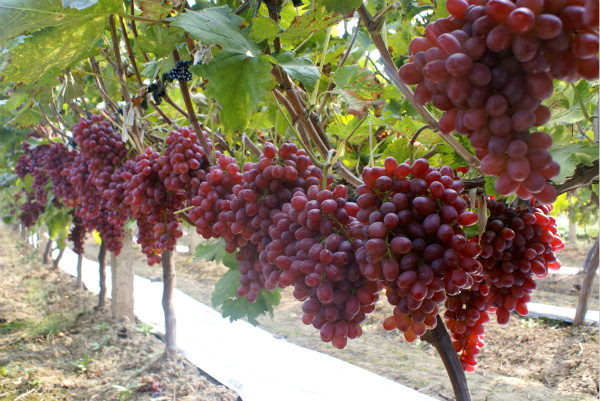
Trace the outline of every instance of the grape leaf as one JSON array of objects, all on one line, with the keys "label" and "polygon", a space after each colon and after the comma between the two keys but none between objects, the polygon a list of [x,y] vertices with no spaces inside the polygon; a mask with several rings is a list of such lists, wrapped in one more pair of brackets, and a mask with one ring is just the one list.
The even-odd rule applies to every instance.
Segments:
[{"label": "grape leaf", "polygon": [[[99,49],[96,44],[101,38],[104,32],[105,24],[104,18],[95,19],[88,19],[86,23],[81,25],[72,25],[61,27],[51,27],[38,31],[10,51],[11,62],[5,72],[5,79],[16,82],[36,82],[46,77],[54,77],[66,68],[85,58],[93,56],[99,53]],[[31,62],[35,59],[35,67]]]},{"label": "grape leaf", "polygon": [[211,301],[212,306],[216,308],[221,307],[223,317],[229,317],[230,321],[236,320],[246,317],[251,324],[258,325],[257,317],[268,312],[271,317],[273,317],[273,307],[279,304],[281,297],[280,290],[276,289],[272,291],[261,290],[256,302],[252,303],[248,302],[246,297],[239,297],[237,294],[237,289],[240,285],[240,272],[232,269],[223,275],[219,281],[215,284],[215,288],[212,294]]},{"label": "grape leaf", "polygon": [[287,52],[283,53],[277,54],[271,58],[274,62],[282,67],[284,71],[290,75],[294,79],[298,80],[307,88],[312,89],[315,85],[319,77],[319,71],[312,61],[306,58],[294,58],[293,53]]},{"label": "grape leaf", "polygon": [[63,104],[68,104],[73,100],[77,98],[85,98],[85,78],[78,74],[73,74],[70,72],[64,75],[62,84],[58,92],[56,99],[58,108],[61,109]]},{"label": "grape leaf", "polygon": [[253,19],[252,31],[249,35],[251,39],[255,40],[256,42],[260,42],[264,40],[271,40],[278,36],[283,30],[279,24],[270,18],[262,15],[258,15],[257,17]]},{"label": "grape leaf", "polygon": [[206,86],[206,95],[215,98],[219,104],[223,106],[220,117],[228,137],[236,131],[243,131],[246,127],[259,102],[274,85],[274,80],[271,74],[271,64],[264,59],[257,57],[251,57],[245,54],[240,54],[234,51],[221,50],[209,64],[191,67],[190,71],[197,72],[209,81]]},{"label": "grape leaf", "polygon": [[375,104],[377,99],[383,94],[383,87],[372,72],[354,65],[344,66],[336,71],[333,77],[336,87],[332,92],[340,96],[347,105],[347,112],[354,115],[359,116],[364,115],[370,106]]},{"label": "grape leaf", "polygon": [[[82,26],[88,23],[90,19],[100,16],[105,16],[120,11],[122,4],[122,0],[104,0],[99,4],[95,4],[84,9],[64,8],[63,3],[67,6],[73,4],[81,6],[92,1],[88,0],[70,1],[66,0],[0,0],[0,34],[0,44],[8,39],[23,34],[27,34],[36,30],[48,27],[75,26]],[[51,41],[62,37],[56,35]]]},{"label": "grape leaf", "polygon": [[187,32],[195,39],[199,40],[203,45],[212,44],[217,44],[226,50],[243,54],[249,53],[254,56],[258,56],[260,52],[256,45],[248,36],[248,30],[243,31],[238,28],[244,19],[236,15],[226,6],[209,8],[198,11],[189,11],[180,14],[172,21],[171,25],[179,27],[183,29]]},{"label": "grape leaf", "polygon": [[324,7],[316,7],[313,11],[304,13],[300,16],[295,17],[285,32],[281,34],[281,40],[285,43],[290,43],[299,40],[303,40],[308,37],[311,33],[321,30],[323,30],[332,25],[336,25],[342,18],[339,14],[331,15],[326,12]]},{"label": "grape leaf", "polygon": [[552,180],[559,183],[562,182],[569,176],[573,175],[576,166],[580,163],[587,165],[591,165],[599,156],[599,150],[598,146],[591,146],[585,143],[573,143],[567,145],[557,146],[553,147],[549,150],[552,156],[553,160],[557,162],[561,167],[560,174],[556,177]]},{"label": "grape leaf", "polygon": [[158,58],[170,56],[176,45],[184,40],[181,31],[178,29],[168,28],[162,25],[155,24],[148,27],[143,35],[139,36],[135,43],[142,50],[147,53],[152,53]]},{"label": "grape leaf", "polygon": [[319,5],[324,5],[328,11],[334,12],[338,12],[342,14],[346,14],[352,12],[362,4],[362,0],[320,0],[316,2]]}]

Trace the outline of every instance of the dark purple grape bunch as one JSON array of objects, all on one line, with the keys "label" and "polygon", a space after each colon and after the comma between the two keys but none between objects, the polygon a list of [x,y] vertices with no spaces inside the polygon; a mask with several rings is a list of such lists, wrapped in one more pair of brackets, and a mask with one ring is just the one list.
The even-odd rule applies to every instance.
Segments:
[{"label": "dark purple grape bunch", "polygon": [[190,73],[188,69],[194,63],[191,61],[177,61],[175,67],[167,73],[168,77],[173,80],[181,80],[190,81],[192,78],[192,73]]}]

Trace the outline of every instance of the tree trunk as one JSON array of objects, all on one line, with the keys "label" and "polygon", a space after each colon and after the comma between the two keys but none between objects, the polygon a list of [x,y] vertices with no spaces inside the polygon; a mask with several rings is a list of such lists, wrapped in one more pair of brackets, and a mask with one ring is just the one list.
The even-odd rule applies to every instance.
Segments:
[{"label": "tree trunk", "polygon": [[46,265],[50,263],[50,256],[52,248],[52,239],[48,239],[43,255],[43,264]]},{"label": "tree trunk", "polygon": [[163,295],[162,302],[165,318],[165,332],[166,352],[169,357],[173,357],[177,354],[176,335],[176,318],[173,303],[173,294],[175,286],[175,268],[173,251],[165,250],[162,255],[163,277]]},{"label": "tree trunk", "polygon": [[196,232],[194,227],[190,227],[188,236],[189,240],[189,249],[188,253],[192,255],[194,255],[196,246],[199,244],[200,240],[200,235]]},{"label": "tree trunk", "polygon": [[574,326],[578,326],[584,324],[586,314],[588,309],[589,299],[592,291],[592,287],[595,280],[596,272],[599,265],[599,243],[597,238],[593,246],[589,251],[586,260],[584,271],[585,276],[582,284],[577,308],[575,318],[573,324]]},{"label": "tree trunk", "polygon": [[445,327],[444,323],[438,314],[437,319],[437,326],[432,330],[428,331],[420,338],[430,343],[436,348],[443,362],[453,387],[456,399],[456,401],[471,401],[471,397],[467,382],[466,377],[456,352],[454,349],[451,338]]},{"label": "tree trunk", "polygon": [[568,241],[569,245],[573,247],[576,247],[576,242],[577,238],[576,231],[576,225],[575,221],[570,218],[569,219],[569,224]]},{"label": "tree trunk", "polygon": [[83,254],[77,254],[77,274],[76,285],[77,289],[82,290],[83,288],[82,276],[82,272]]},{"label": "tree trunk", "polygon": [[54,269],[58,269],[60,260],[61,260],[63,255],[65,251],[65,248],[63,248],[59,250],[59,253],[57,257],[53,262],[53,267]]},{"label": "tree trunk", "polygon": [[101,309],[105,308],[107,291],[106,284],[106,265],[107,255],[106,246],[104,240],[102,240],[100,246],[98,255],[99,271],[99,285],[100,289],[98,297],[98,303],[97,308]]},{"label": "tree trunk", "polygon": [[133,234],[132,230],[126,230],[123,242],[123,247],[117,257],[111,251],[112,285],[112,290],[111,311],[113,318],[134,321],[134,277],[133,266],[134,262],[133,249]]}]

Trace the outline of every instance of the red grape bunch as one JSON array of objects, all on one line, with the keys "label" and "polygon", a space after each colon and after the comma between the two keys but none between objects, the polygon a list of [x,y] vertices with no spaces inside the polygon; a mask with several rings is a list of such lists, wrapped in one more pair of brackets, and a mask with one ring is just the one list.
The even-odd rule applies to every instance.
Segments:
[{"label": "red grape bunch", "polygon": [[367,314],[373,311],[382,287],[379,282],[366,280],[360,272],[355,257],[355,250],[362,246],[360,225],[354,216],[358,210],[356,204],[347,201],[347,188],[342,185],[336,186],[334,190],[320,189],[318,185],[313,185],[305,191],[297,190],[288,204],[283,205],[282,210],[273,216],[273,224],[269,229],[270,242],[258,258],[263,264],[263,271],[269,271],[265,288],[294,286],[293,296],[303,302],[303,322],[318,329],[322,340],[331,343],[337,348],[345,348],[348,338],[358,338],[362,333],[360,326]]},{"label": "red grape bunch", "polygon": [[138,234],[137,243],[142,246],[142,251],[147,257],[149,266],[162,261],[160,254],[166,249],[171,250],[175,248],[176,239],[184,235],[180,229],[178,218],[173,212],[182,209],[185,205],[185,198],[183,194],[167,191],[159,175],[159,171],[164,165],[159,164],[160,154],[148,147],[145,152],[135,158],[134,163],[128,163],[127,167],[132,168],[123,172],[122,176],[125,181],[123,185],[124,191],[124,203],[129,208],[128,214],[135,219],[138,227]]},{"label": "red grape bunch", "polygon": [[[224,210],[219,213],[219,218],[226,226],[223,234],[218,234],[225,238],[227,252],[234,252],[239,248],[236,257],[240,262],[241,284],[237,295],[247,297],[248,301],[254,302],[265,285],[274,288],[273,283],[267,284],[268,278],[275,268],[270,265],[264,265],[259,257],[271,240],[269,236],[269,229],[273,224],[273,216],[281,211],[284,204],[289,203],[295,191],[304,191],[312,185],[319,185],[323,179],[321,169],[313,165],[306,152],[290,142],[283,144],[279,150],[271,143],[266,143],[257,163],[246,163],[242,177],[242,184],[237,184],[232,188],[233,196],[226,206],[229,210]],[[326,182],[331,183],[334,177],[329,176]]]},{"label": "red grape bunch", "polygon": [[477,282],[469,289],[462,290],[459,294],[447,297],[445,304],[446,310],[444,314],[446,321],[446,325],[452,336],[454,349],[457,353],[462,366],[463,370],[472,372],[477,364],[476,356],[484,345],[483,339],[484,333],[484,324],[489,321],[488,308],[486,299],[489,289],[488,285],[483,282]]},{"label": "red grape bunch", "polygon": [[561,265],[553,253],[564,248],[564,243],[557,232],[556,221],[553,216],[547,216],[552,206],[542,205],[535,206],[532,211],[508,207],[498,201],[490,200],[488,204],[490,215],[482,239],[482,249],[480,260],[483,266],[489,291],[487,298],[490,311],[495,311],[498,323],[505,324],[509,321],[510,312],[514,311],[523,316],[528,313],[527,304],[530,300],[530,293],[536,287],[534,276],[541,278],[546,277],[549,269],[558,270]]},{"label": "red grape bunch", "polygon": [[462,182],[450,167],[444,166],[439,170],[430,166],[426,159],[418,159],[411,165],[404,163],[398,164],[394,158],[387,158],[383,167],[368,168],[363,171],[364,184],[357,188],[358,198],[356,203],[360,209],[356,217],[363,225],[364,245],[355,253],[361,272],[368,280],[383,282],[388,300],[394,307],[394,314],[383,321],[386,330],[400,329],[408,341],[413,341],[437,324],[436,317],[440,306],[447,295],[457,294],[461,289],[470,288],[481,271],[481,267],[475,258],[480,250],[476,243],[467,241],[467,237],[461,227],[476,224],[477,214],[467,210],[467,202],[459,195],[464,189]]},{"label": "red grape bunch", "polygon": [[[405,83],[416,86],[415,99],[421,105],[429,103],[445,113],[439,121],[439,129],[447,135],[455,131],[468,136],[478,158],[482,159],[482,171],[487,175],[498,176],[495,189],[502,195],[516,194],[524,200],[535,196],[540,202],[551,203],[556,199],[556,191],[547,180],[557,176],[560,166],[552,160],[548,150],[553,142],[548,135],[540,132],[530,133],[531,128],[549,121],[551,111],[540,103],[553,93],[553,79],[563,79],[571,82],[580,76],[591,81],[598,78],[598,51],[597,18],[593,21],[585,15],[583,2],[568,6],[565,1],[519,0],[515,2],[509,0],[449,0],[446,6],[451,15],[427,25],[425,37],[416,38],[410,43],[411,61],[401,67],[400,74]],[[589,0],[584,7],[594,7],[594,0]]]},{"label": "red grape bunch", "polygon": [[73,226],[72,226],[68,236],[68,240],[73,242],[73,250],[76,254],[81,255],[84,253],[84,243],[86,235],[86,229],[81,219],[75,216],[73,219]]},{"label": "red grape bunch", "polygon": [[204,179],[199,185],[197,193],[192,199],[191,202],[194,207],[189,213],[190,218],[195,222],[196,231],[206,239],[224,236],[228,226],[225,222],[219,220],[219,213],[229,211],[230,209],[230,202],[233,196],[232,190],[234,186],[242,182],[242,175],[238,166],[234,158],[225,154],[221,154],[217,150],[217,164],[208,168]]}]

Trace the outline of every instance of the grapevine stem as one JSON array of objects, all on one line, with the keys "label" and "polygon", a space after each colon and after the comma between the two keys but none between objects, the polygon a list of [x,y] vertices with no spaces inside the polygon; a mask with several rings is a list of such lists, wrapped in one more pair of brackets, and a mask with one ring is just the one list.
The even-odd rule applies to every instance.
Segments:
[{"label": "grapevine stem", "polygon": [[318,78],[310,100],[311,100],[311,104],[315,104],[318,94],[321,77],[325,62],[327,50],[328,48],[332,30],[332,26],[329,26],[327,30],[326,37],[324,43],[323,50],[321,55],[321,59],[319,67],[319,78]]},{"label": "grapevine stem", "polygon": [[261,152],[258,148],[245,133],[242,137],[243,139],[243,143],[247,146],[249,150],[257,156],[260,156]]},{"label": "grapevine stem", "polygon": [[322,164],[315,155],[310,148],[306,146],[302,140],[301,136],[297,129],[285,113],[278,100],[276,96],[273,93],[273,100],[277,107],[279,112],[284,118],[289,127],[296,139],[300,144],[301,146],[307,153],[315,165],[322,166]]},{"label": "grapevine stem", "polygon": [[373,152],[374,154],[373,143],[373,139],[372,124],[372,120],[370,120],[369,123],[369,167],[373,169],[374,163],[374,157]]},{"label": "grapevine stem", "polygon": [[[428,110],[416,102],[412,91],[401,79],[397,68],[383,38],[379,32],[382,26],[382,20],[374,21],[369,12],[363,3],[358,10],[361,19],[369,31],[373,42],[378,50],[382,61],[384,65],[384,70],[395,85],[400,90],[407,100],[418,112],[433,131],[439,131],[438,122]],[[471,153],[452,135],[441,134],[440,137],[445,141],[475,170],[480,171],[480,161]]]},{"label": "grapevine stem", "polygon": [[116,15],[118,15],[123,18],[129,19],[135,21],[143,22],[149,24],[153,24],[155,23],[164,25],[169,26],[170,22],[169,21],[157,20],[134,15],[132,15],[125,13],[120,13]]},{"label": "grapevine stem", "polygon": [[327,188],[327,177],[329,173],[329,171],[331,167],[333,154],[337,153],[334,149],[330,149],[328,152],[326,160],[323,166],[322,188],[324,190],[328,189]]},{"label": "grapevine stem", "polygon": [[575,86],[572,82],[570,85],[573,90],[575,94],[575,96],[579,104],[585,119],[591,124],[593,125],[593,121],[591,117],[589,115],[585,107],[583,100],[580,95]]},{"label": "grapevine stem", "polygon": [[454,349],[451,338],[446,329],[442,320],[438,314],[437,319],[437,324],[435,328],[426,332],[420,339],[428,342],[434,346],[438,352],[443,362],[448,374],[455,393],[456,401],[471,401],[471,396],[468,387],[466,377],[456,352]]},{"label": "grapevine stem", "polygon": [[[215,160],[213,154],[209,145],[203,133],[196,115],[189,91],[186,80],[181,78],[179,81],[182,95],[188,114],[188,118],[194,130],[205,153],[209,159],[210,164],[213,165],[215,164]],[[173,52],[173,57],[176,62],[180,60],[179,53],[176,49]],[[214,148],[214,142],[213,145]]]},{"label": "grapevine stem", "polygon": [[419,135],[426,129],[430,127],[428,125],[424,125],[418,129],[412,137],[409,143],[409,150],[410,164],[412,165],[414,158],[414,144]]},{"label": "grapevine stem", "polygon": [[[336,71],[338,71],[345,63],[350,53],[357,38],[359,30],[361,24],[361,20],[359,20],[355,29],[352,39],[341,60],[337,67]],[[328,99],[331,95],[331,91],[335,88],[335,84],[332,80],[329,84],[324,94],[323,100],[319,106],[317,114],[321,116]]]},{"label": "grapevine stem", "polygon": [[164,100],[187,119],[189,120],[190,118],[188,113],[184,110],[175,102],[171,98],[165,90],[164,95]]},{"label": "grapevine stem", "polygon": [[136,61],[135,60],[135,55],[134,55],[127,35],[127,31],[122,17],[119,17],[119,21],[122,34],[126,47],[127,52],[138,84],[141,87],[143,84],[142,80],[140,76]]}]

